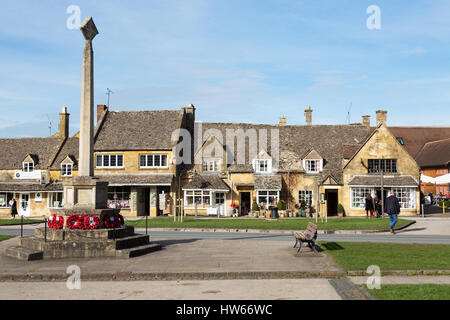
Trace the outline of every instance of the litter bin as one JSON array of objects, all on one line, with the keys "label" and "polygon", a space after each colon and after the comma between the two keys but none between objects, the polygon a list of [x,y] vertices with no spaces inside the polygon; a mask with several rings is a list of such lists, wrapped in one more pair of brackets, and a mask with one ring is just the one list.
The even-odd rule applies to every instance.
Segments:
[{"label": "litter bin", "polygon": [[271,210],[271,218],[273,219],[277,219],[278,217],[278,208],[276,207],[272,207]]}]

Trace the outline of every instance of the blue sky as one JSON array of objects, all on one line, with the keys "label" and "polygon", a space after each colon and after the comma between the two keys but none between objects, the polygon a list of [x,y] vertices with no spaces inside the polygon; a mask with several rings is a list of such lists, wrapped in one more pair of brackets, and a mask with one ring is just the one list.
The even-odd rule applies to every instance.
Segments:
[{"label": "blue sky", "polygon": [[[78,5],[81,10],[81,19],[92,15],[100,33],[94,41],[95,63],[95,104],[107,103],[106,88],[112,88],[111,110],[177,109],[192,103],[197,107],[197,121],[277,123],[280,116],[286,116],[289,124],[304,124],[304,108],[310,104],[313,109],[313,124],[346,124],[347,112],[351,104],[351,122],[360,122],[362,115],[369,114],[375,123],[375,110],[388,109],[388,125],[435,126],[450,126],[450,0],[395,1],[366,0],[293,0],[237,1],[233,0],[83,1],[22,1],[2,2],[0,14],[0,137],[45,136],[49,134],[48,123],[50,118],[53,126],[52,134],[58,129],[58,114],[63,106],[67,106],[71,115],[71,135],[78,131],[81,87],[81,66],[84,41],[80,31],[67,29],[68,5]],[[365,24],[369,16],[365,11],[372,4],[381,8],[381,30],[369,30]]]}]

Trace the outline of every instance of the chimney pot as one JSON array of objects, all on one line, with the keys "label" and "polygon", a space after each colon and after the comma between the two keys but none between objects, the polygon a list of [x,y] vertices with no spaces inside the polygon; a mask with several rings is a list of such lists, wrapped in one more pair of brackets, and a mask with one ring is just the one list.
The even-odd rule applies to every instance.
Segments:
[{"label": "chimney pot", "polygon": [[106,105],[100,104],[98,105],[97,106],[97,123],[100,120],[103,114],[108,108]]},{"label": "chimney pot", "polygon": [[370,115],[364,115],[366,116],[362,116],[362,124],[368,128],[370,128],[370,117],[371,119]]},{"label": "chimney pot", "polygon": [[284,117],[280,117],[280,120],[278,125],[281,126],[285,126],[287,125],[287,121],[286,117],[282,116]]},{"label": "chimney pot", "polygon": [[377,126],[381,124],[386,125],[387,119],[387,111],[383,110],[378,110],[376,111],[377,121]]},{"label": "chimney pot", "polygon": [[305,121],[307,125],[312,125],[312,110],[310,106],[308,106],[305,110]]},{"label": "chimney pot", "polygon": [[59,115],[59,137],[60,137],[64,139],[68,138],[69,134],[69,118],[70,114],[68,113],[67,112],[67,107],[63,106],[62,111]]}]

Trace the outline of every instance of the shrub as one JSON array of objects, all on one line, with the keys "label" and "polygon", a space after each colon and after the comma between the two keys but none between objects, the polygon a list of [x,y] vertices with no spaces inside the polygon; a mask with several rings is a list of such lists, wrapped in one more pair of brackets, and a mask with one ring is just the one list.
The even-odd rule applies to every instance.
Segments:
[{"label": "shrub", "polygon": [[259,211],[260,208],[259,207],[256,201],[254,201],[252,205],[252,211]]},{"label": "shrub", "polygon": [[338,213],[342,213],[345,214],[345,210],[343,206],[341,206],[343,205],[339,203],[337,209]]},{"label": "shrub", "polygon": [[282,200],[279,200],[277,204],[278,211],[279,210],[283,210],[284,209],[284,205]]}]

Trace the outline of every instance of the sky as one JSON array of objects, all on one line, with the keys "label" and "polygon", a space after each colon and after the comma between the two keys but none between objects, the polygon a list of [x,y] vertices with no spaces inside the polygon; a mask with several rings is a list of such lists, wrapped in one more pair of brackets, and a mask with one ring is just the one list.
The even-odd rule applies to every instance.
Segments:
[{"label": "sky", "polygon": [[[375,125],[376,110],[388,110],[387,121],[390,126],[450,126],[450,0],[444,0],[211,0],[79,1],[73,0],[1,1],[0,27],[0,137],[48,136],[58,130],[59,112],[66,105],[70,114],[70,134],[79,131],[82,56],[84,40],[79,29],[67,27],[76,22],[68,6],[78,6],[81,19],[92,16],[100,33],[93,41],[95,74],[95,104],[107,104],[106,88],[112,89],[110,109],[115,111],[136,110],[172,110],[193,104],[196,108],[196,120],[207,122],[243,122],[275,124],[285,115],[288,124],[304,125],[304,109],[310,105],[313,110],[313,124],[346,124],[350,112],[350,122],[361,122],[361,116],[370,114]],[[367,25],[373,14],[366,9],[375,4],[380,10],[380,29],[369,29]]]}]

